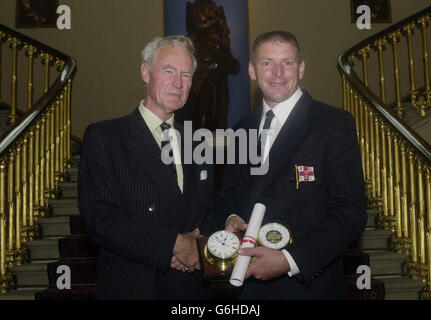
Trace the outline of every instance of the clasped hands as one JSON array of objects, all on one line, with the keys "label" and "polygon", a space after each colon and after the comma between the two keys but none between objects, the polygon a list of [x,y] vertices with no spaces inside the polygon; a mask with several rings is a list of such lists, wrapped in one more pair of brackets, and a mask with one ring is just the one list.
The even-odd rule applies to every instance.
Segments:
[{"label": "clasped hands", "polygon": [[[238,253],[244,256],[251,256],[256,257],[254,261],[250,262],[245,278],[246,280],[251,276],[259,280],[268,280],[277,277],[290,271],[290,266],[285,256],[281,251],[261,246],[254,248],[241,248]],[[246,231],[248,225],[244,221],[243,219],[238,216],[231,216],[227,222],[225,230],[232,232]]]},{"label": "clasped hands", "polygon": [[200,270],[201,266],[200,265],[196,239],[200,236],[200,231],[197,227],[194,231],[184,234],[178,234],[173,250],[173,256],[171,262],[171,268],[181,271],[186,272],[192,273],[196,270]]}]

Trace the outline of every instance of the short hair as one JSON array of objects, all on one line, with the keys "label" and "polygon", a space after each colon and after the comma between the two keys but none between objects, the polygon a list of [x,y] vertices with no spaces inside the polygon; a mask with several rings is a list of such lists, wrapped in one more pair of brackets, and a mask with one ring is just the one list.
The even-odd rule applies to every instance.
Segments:
[{"label": "short hair", "polygon": [[194,46],[192,42],[188,37],[181,35],[171,35],[173,36],[161,37],[157,37],[150,41],[141,52],[142,63],[147,63],[150,67],[152,69],[158,53],[159,49],[168,44],[174,47],[182,46],[186,48],[189,52],[192,58],[193,62],[193,72],[196,71],[197,66],[197,62],[196,58],[194,54],[195,50]]},{"label": "short hair", "polygon": [[298,42],[295,36],[291,33],[286,31],[282,31],[276,30],[277,31],[272,31],[260,34],[255,40],[252,47],[252,52],[251,61],[254,62],[256,58],[257,54],[257,50],[259,46],[266,42],[275,41],[283,42],[287,42],[291,44],[297,48],[297,52],[299,60],[299,61],[303,61],[300,55],[300,47]]}]

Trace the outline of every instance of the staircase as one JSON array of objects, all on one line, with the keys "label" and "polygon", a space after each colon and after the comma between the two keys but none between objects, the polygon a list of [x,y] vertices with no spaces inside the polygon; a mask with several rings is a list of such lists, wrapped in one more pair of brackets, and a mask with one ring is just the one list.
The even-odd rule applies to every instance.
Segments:
[{"label": "staircase", "polygon": [[[95,299],[97,278],[96,273],[98,250],[97,246],[85,235],[85,231],[77,205],[77,186],[79,155],[74,155],[73,160],[73,166],[67,170],[70,179],[61,185],[61,198],[49,202],[51,214],[49,218],[40,219],[39,223],[42,235],[41,239],[24,243],[29,252],[30,259],[29,263],[13,267],[12,271],[16,279],[16,288],[4,295],[0,295],[0,300],[46,300]],[[389,247],[391,232],[377,228],[376,223],[379,212],[375,209],[371,209],[367,211],[369,216],[367,228],[358,243],[345,253],[343,259],[346,271],[349,275],[351,296],[374,300],[380,289],[373,287],[379,285],[385,288],[384,296],[386,300],[418,300],[423,283],[408,277],[405,272],[404,267],[408,256],[391,251]],[[364,290],[369,292],[359,292],[356,288],[356,271],[357,265],[368,264],[368,260],[373,278],[372,290]],[[72,290],[58,290],[56,286],[57,278],[61,275],[56,273],[59,265],[67,265],[71,268]],[[355,255],[367,261],[355,263],[352,259]]]},{"label": "staircase", "polygon": [[[73,167],[67,170],[70,181],[60,184],[61,198],[49,201],[51,217],[38,220],[42,235],[41,239],[27,242],[25,246],[28,250],[30,259],[28,263],[10,268],[15,278],[16,288],[4,295],[0,295],[0,300],[32,300],[36,298],[40,300],[51,299],[55,300],[78,299],[94,299],[96,294],[96,272],[98,252],[98,248],[92,241],[87,238],[77,205],[77,187],[79,155],[73,157]],[[71,271],[72,289],[59,291],[56,286],[57,277],[61,275],[56,273],[59,265],[68,265]]]},{"label": "staircase", "polygon": [[406,273],[405,266],[408,256],[390,250],[391,232],[377,227],[376,223],[379,213],[378,209],[368,209],[368,221],[367,226],[360,239],[352,251],[361,250],[369,255],[371,274],[373,278],[383,282],[385,289],[385,300],[416,300],[420,299],[420,292],[424,285],[421,281],[410,278]]}]

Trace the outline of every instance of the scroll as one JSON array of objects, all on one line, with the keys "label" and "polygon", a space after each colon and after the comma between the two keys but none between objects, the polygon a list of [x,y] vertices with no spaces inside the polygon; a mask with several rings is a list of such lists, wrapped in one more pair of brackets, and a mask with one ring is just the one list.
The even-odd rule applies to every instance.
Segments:
[{"label": "scroll", "polygon": [[[256,203],[253,209],[248,226],[243,239],[241,243],[241,248],[253,248],[257,246],[258,235],[263,219],[266,209],[265,205],[260,203]],[[234,286],[239,287],[243,285],[244,279],[250,262],[251,256],[242,256],[238,256],[238,257],[231,275],[230,279],[230,283]]]}]

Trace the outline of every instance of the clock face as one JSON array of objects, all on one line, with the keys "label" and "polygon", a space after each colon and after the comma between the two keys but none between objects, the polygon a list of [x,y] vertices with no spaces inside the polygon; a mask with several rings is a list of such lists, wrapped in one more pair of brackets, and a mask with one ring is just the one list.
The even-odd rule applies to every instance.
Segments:
[{"label": "clock face", "polygon": [[276,223],[270,223],[261,227],[259,234],[259,243],[263,246],[274,249],[278,250],[283,248],[289,243],[290,237],[290,233],[288,229],[284,226],[280,224]]},{"label": "clock face", "polygon": [[210,236],[208,240],[207,247],[210,253],[216,257],[223,259],[231,258],[236,255],[238,250],[240,246],[240,242],[238,237],[234,234],[228,231],[222,230],[214,233]]}]

